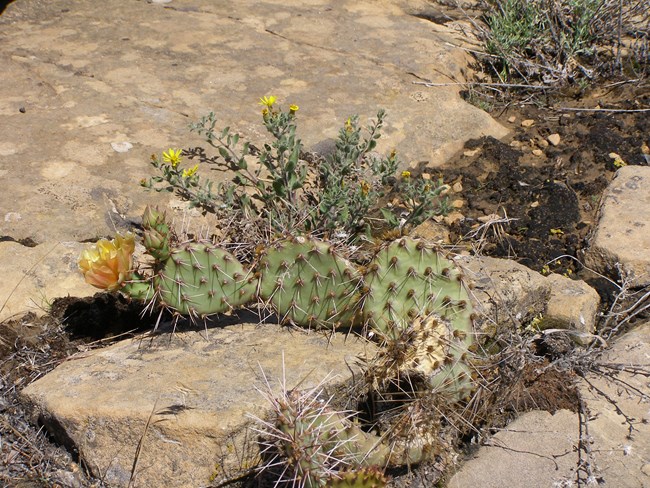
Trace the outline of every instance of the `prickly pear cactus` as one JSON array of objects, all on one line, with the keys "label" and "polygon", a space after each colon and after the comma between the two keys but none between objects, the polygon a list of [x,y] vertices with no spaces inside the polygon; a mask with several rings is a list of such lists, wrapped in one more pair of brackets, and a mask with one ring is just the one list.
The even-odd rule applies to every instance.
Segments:
[{"label": "prickly pear cactus", "polygon": [[386,478],[378,468],[374,467],[368,468],[361,468],[354,470],[338,473],[336,478],[327,482],[326,488],[384,488],[387,482]]},{"label": "prickly pear cactus", "polygon": [[467,291],[463,283],[460,270],[451,262],[423,241],[403,237],[380,250],[373,260],[367,267],[364,278],[364,285],[362,303],[362,312],[365,323],[388,339],[397,339],[405,328],[418,317],[427,316],[434,314],[450,322],[452,328],[459,337],[468,338],[472,331],[471,307]]},{"label": "prickly pear cactus", "polygon": [[[352,421],[352,412],[340,412],[329,407],[325,402],[309,393],[301,393],[295,390],[286,393],[282,398],[272,400],[275,412],[275,420],[265,424],[266,450],[277,454],[269,462],[270,467],[283,464],[281,482],[289,482],[291,486],[310,487],[341,486],[382,486],[383,475],[378,470],[368,469],[374,466],[395,466],[407,462],[418,463],[421,459],[421,450],[414,452],[396,449],[379,436],[364,431]],[[329,484],[356,481],[359,485]],[[345,474],[346,469],[358,472]]]},{"label": "prickly pear cactus", "polygon": [[170,251],[169,257],[153,279],[153,286],[159,302],[181,314],[196,316],[222,313],[251,302],[255,298],[256,284],[251,273],[245,269],[237,259],[226,251],[210,243],[190,242]]},{"label": "prickly pear cactus", "polygon": [[160,212],[156,209],[147,206],[144,212],[142,222],[144,230],[143,243],[148,253],[158,261],[164,261],[168,259],[171,253],[171,247],[173,246],[174,236],[166,220],[165,214]]},{"label": "prickly pear cactus", "polygon": [[364,295],[362,299],[362,312],[365,323],[377,332],[385,342],[385,347],[374,361],[371,375],[384,381],[416,374],[422,376],[434,391],[447,394],[454,400],[464,399],[472,392],[473,385],[468,357],[468,348],[472,342],[472,306],[460,270],[450,261],[423,242],[408,238],[403,238],[382,249],[368,266],[364,278]]},{"label": "prickly pear cactus", "polygon": [[330,245],[318,240],[300,237],[281,241],[265,251],[260,260],[258,269],[260,277],[259,297],[267,303],[271,304],[283,320],[297,325],[333,328],[340,326],[348,326],[353,323],[357,309],[359,274],[355,267],[337,254]]}]

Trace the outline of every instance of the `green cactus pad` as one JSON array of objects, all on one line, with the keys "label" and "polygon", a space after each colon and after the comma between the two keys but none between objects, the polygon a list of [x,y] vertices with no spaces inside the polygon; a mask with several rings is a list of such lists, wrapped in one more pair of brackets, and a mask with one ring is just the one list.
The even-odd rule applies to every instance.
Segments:
[{"label": "green cactus pad", "polygon": [[388,340],[396,340],[402,332],[416,317],[434,314],[449,321],[456,334],[469,341],[472,330],[471,305],[460,271],[454,264],[424,242],[408,238],[402,238],[381,249],[365,270],[362,309],[364,322]]},{"label": "green cactus pad", "polygon": [[359,282],[359,275],[355,267],[334,252],[331,246],[323,242],[302,237],[284,240],[264,252],[259,264],[260,282],[259,295],[261,299],[273,307],[283,320],[299,325],[333,328],[352,325],[356,314]]},{"label": "green cactus pad", "polygon": [[255,298],[256,284],[251,275],[233,255],[209,243],[199,243],[194,242],[186,244],[171,252],[163,267],[154,278],[154,286],[160,303],[180,313],[192,316],[222,313],[251,302]]}]

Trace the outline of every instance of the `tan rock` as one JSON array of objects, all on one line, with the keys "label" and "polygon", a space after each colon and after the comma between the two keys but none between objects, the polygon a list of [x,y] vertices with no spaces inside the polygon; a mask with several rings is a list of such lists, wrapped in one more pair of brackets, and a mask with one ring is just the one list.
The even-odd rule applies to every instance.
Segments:
[{"label": "tan rock", "polygon": [[463,153],[463,156],[468,157],[472,157],[481,152],[481,147],[469,150],[465,150]]},{"label": "tan rock", "polygon": [[459,221],[463,220],[465,217],[461,212],[452,211],[442,219],[448,225],[450,225]]},{"label": "tan rock", "polygon": [[650,226],[650,167],[634,166],[625,166],[617,171],[616,176],[604,193],[594,234],[591,239],[589,247],[585,255],[585,263],[596,271],[612,275],[619,275],[624,282],[631,286],[645,286],[650,284]]},{"label": "tan rock", "polygon": [[548,147],[549,146],[549,142],[548,141],[544,139],[541,139],[537,141],[537,145],[542,149],[544,149]]},{"label": "tan rock", "polygon": [[540,149],[534,149],[532,152],[532,154],[538,157],[540,157],[544,155],[544,152]]},{"label": "tan rock", "polygon": [[511,116],[507,119],[509,123],[513,123],[517,120],[516,116]]},{"label": "tan rock", "polygon": [[410,234],[415,238],[422,238],[432,243],[441,244],[447,244],[450,242],[449,231],[446,226],[431,220],[426,220],[415,228]]},{"label": "tan rock", "polygon": [[600,297],[596,291],[582,280],[573,280],[564,276],[553,273],[545,278],[550,283],[551,293],[544,317],[544,322],[546,326],[554,328],[570,329],[591,334],[595,331],[596,318],[600,301]]},{"label": "tan rock", "polygon": [[[546,488],[554,486],[570,486],[575,477],[576,466],[581,462],[577,449],[580,436],[578,415],[566,410],[561,410],[553,415],[547,412],[535,411],[527,412],[485,442],[474,456],[463,465],[447,484],[448,488],[464,488],[474,486],[484,488],[521,487],[534,488]],[[589,446],[592,457],[588,461],[598,484],[623,488],[636,488],[650,486],[650,471],[647,466],[650,455],[650,423],[634,421],[634,434],[630,437],[622,412],[630,418],[641,419],[648,412],[647,377],[625,373],[620,373],[620,379],[631,387],[628,391],[602,377],[590,372],[588,380],[616,402],[616,407],[582,381],[580,391],[589,412]],[[599,362],[624,366],[646,363],[650,352],[650,322],[621,337]],[[646,396],[634,394],[632,388]]]},{"label": "tan rock", "polygon": [[462,182],[458,181],[452,185],[452,189],[455,193],[459,193],[462,192],[463,188]]},{"label": "tan rock", "polygon": [[487,257],[462,257],[457,260],[459,265],[463,267],[465,276],[473,286],[472,295],[475,300],[475,310],[478,316],[476,324],[479,330],[497,327],[517,327],[527,320],[545,311],[547,303],[551,295],[550,283],[540,274],[514,261]]},{"label": "tan rock", "polygon": [[329,376],[333,378],[330,387],[349,377],[357,356],[370,345],[351,336],[310,333],[289,330],[278,326],[245,324],[196,332],[185,332],[124,341],[106,348],[77,355],[26,388],[22,394],[33,406],[34,413],[56,438],[75,446],[94,475],[112,487],[128,487],[137,448],[141,445],[135,470],[137,486],[193,487],[206,486],[211,475],[216,474],[216,482],[244,472],[257,462],[258,450],[250,414],[262,418],[269,407],[261,392],[270,389],[277,396],[283,383],[286,388],[311,389]]},{"label": "tan rock", "polygon": [[547,139],[549,143],[553,145],[553,146],[557,146],[559,145],[561,141],[561,137],[559,134],[555,133],[550,135],[549,135]]},{"label": "tan rock", "polygon": [[91,296],[99,290],[86,284],[78,270],[78,256],[86,245],[73,242],[48,242],[31,248],[12,241],[0,242],[0,262],[4,263],[2,280],[0,280],[0,321],[15,315],[31,312],[41,315],[48,311],[50,301],[55,298],[69,295],[74,296]]},{"label": "tan rock", "polygon": [[465,204],[465,201],[461,199],[457,199],[453,201],[452,200],[451,205],[452,207],[458,209],[462,208]]},{"label": "tan rock", "polygon": [[[3,34],[0,58],[4,67],[0,105],[0,151],[12,154],[6,163],[17,170],[3,175],[0,205],[4,213],[21,213],[21,219],[0,220],[0,234],[18,239],[32,237],[36,242],[79,241],[110,235],[140,216],[146,204],[167,204],[169,195],[143,191],[137,182],[153,173],[148,157],[168,149],[206,146],[202,137],[187,131],[188,124],[215,109],[218,130],[228,126],[259,147],[268,140],[257,103],[261,96],[275,95],[280,105],[299,104],[299,132],[307,150],[335,137],[350,114],[360,114],[362,126],[383,107],[389,113],[377,150],[385,154],[395,147],[402,161],[425,161],[438,166],[462,149],[467,139],[485,136],[504,137],[509,132],[485,112],[462,100],[457,87],[417,87],[420,96],[412,96],[415,88],[405,71],[436,81],[462,78],[462,71],[471,60],[453,28],[421,21],[399,0],[374,1],[359,0],[350,5],[306,0],[262,3],[252,0],[225,3],[200,0],[189,7],[172,1],[169,8],[142,1],[104,0],[100,9],[86,1],[74,5],[74,15],[63,15],[57,2],[24,1],[12,3],[0,19]],[[202,167],[198,171],[218,181],[229,177],[228,172],[210,172]],[[116,153],[110,144],[125,141],[133,146],[128,152]],[[112,220],[114,206],[126,221]],[[79,29],[79,25],[98,26],[92,29]]]},{"label": "tan rock", "polygon": [[526,119],[521,122],[521,126],[525,128],[528,128],[533,126],[534,124],[535,126],[535,121],[532,119]]}]

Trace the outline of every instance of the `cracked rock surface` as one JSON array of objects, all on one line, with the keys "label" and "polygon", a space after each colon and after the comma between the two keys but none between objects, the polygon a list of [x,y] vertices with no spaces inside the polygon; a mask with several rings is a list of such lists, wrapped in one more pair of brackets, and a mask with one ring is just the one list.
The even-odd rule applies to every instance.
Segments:
[{"label": "cracked rock surface", "polygon": [[[279,2],[186,0],[163,3],[109,0],[103,2],[24,0],[11,3],[0,18],[0,60],[4,68],[0,109],[0,176],[3,187],[12,189],[0,195],[0,235],[43,242],[93,239],[130,226],[148,203],[168,203],[169,196],[143,192],[138,183],[150,174],[149,156],[171,147],[204,146],[202,139],[188,132],[187,125],[214,109],[222,128],[226,125],[258,144],[266,140],[257,104],[260,96],[274,94],[286,106],[291,102],[300,105],[299,134],[308,149],[335,137],[349,115],[359,114],[363,122],[383,108],[390,114],[378,150],[389,151],[396,146],[405,166],[424,161],[433,166],[441,164],[471,138],[487,135],[502,137],[507,131],[487,114],[460,99],[459,86],[429,87],[413,84],[424,79],[438,82],[463,81],[461,70],[469,60],[461,47],[468,36],[410,14],[426,2],[370,1],[340,2],[325,0]],[[215,181],[225,175],[211,175]]]}]

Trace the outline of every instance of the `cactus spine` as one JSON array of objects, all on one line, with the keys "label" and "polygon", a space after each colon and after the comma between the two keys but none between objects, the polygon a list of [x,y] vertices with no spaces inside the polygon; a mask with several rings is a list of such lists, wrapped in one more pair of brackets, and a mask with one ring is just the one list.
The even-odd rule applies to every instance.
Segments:
[{"label": "cactus spine", "polygon": [[278,242],[264,253],[259,264],[260,285],[259,296],[264,302],[271,303],[283,320],[299,325],[333,328],[351,325],[356,312],[357,292],[360,276],[352,264],[336,254],[330,245],[320,241],[299,237]]}]

